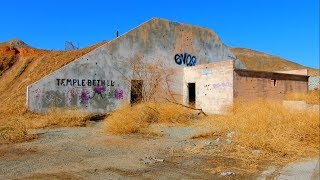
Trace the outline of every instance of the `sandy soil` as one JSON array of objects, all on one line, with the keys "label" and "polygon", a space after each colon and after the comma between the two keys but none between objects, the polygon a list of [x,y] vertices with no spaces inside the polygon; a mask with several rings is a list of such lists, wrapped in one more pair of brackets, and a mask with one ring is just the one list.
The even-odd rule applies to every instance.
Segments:
[{"label": "sandy soil", "polygon": [[[212,172],[212,170],[220,164],[214,164],[211,155],[207,153],[209,149],[219,149],[222,145],[221,141],[196,140],[189,138],[195,133],[195,129],[188,127],[154,127],[158,132],[163,134],[163,136],[155,137],[147,137],[140,135],[111,135],[103,132],[103,126],[102,122],[94,122],[87,127],[45,129],[33,130],[39,137],[33,141],[15,144],[0,145],[0,179],[111,179],[220,179],[238,179],[257,178],[259,174],[242,173],[223,176],[219,173]],[[233,160],[225,158],[224,161],[232,166]],[[194,150],[195,152],[189,153],[186,149]],[[227,168],[221,170],[228,172]]]}]

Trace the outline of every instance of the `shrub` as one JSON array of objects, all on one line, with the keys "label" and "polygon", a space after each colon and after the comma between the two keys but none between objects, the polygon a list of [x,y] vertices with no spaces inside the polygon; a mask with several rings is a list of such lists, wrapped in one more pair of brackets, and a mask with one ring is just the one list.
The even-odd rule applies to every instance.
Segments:
[{"label": "shrub", "polygon": [[319,116],[317,112],[296,111],[288,110],[281,105],[273,102],[258,101],[256,102],[237,102],[229,109],[229,113],[224,116],[208,116],[201,126],[204,130],[196,136],[200,137],[215,134],[225,134],[229,132],[235,132],[236,135],[232,139],[236,144],[249,150],[261,150],[262,152],[271,156],[291,156],[292,158],[317,154],[318,154],[320,129]]},{"label": "shrub", "polygon": [[143,103],[137,104],[133,106],[125,105],[121,107],[112,113],[105,120],[105,125],[106,131],[116,134],[143,133],[150,124],[154,123],[177,124],[188,124],[194,117],[192,110],[183,107],[179,105],[170,103],[150,102]]},{"label": "shrub", "polygon": [[306,94],[300,93],[288,93],[286,97],[287,100],[302,101],[304,101],[309,104],[320,104],[320,89],[315,89],[310,91]]},{"label": "shrub", "polygon": [[28,132],[26,126],[24,122],[18,119],[14,119],[10,120],[0,124],[0,144],[4,143],[21,142],[29,139],[33,137],[32,136],[28,134]]}]

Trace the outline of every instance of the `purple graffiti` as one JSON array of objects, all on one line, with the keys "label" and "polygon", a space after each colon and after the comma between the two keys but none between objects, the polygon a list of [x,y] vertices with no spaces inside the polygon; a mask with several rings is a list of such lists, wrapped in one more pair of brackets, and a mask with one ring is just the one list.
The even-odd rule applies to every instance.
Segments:
[{"label": "purple graffiti", "polygon": [[221,82],[223,83],[208,84],[204,86],[208,89],[207,90],[211,89],[211,90],[223,88],[228,88],[232,87],[232,83],[228,82]]},{"label": "purple graffiti", "polygon": [[86,104],[87,104],[90,98],[89,93],[89,92],[85,90],[84,89],[81,93],[80,97],[81,103]]},{"label": "purple graffiti", "polygon": [[105,92],[106,91],[106,87],[102,85],[99,85],[94,87],[94,92],[98,94],[101,94]]},{"label": "purple graffiti", "polygon": [[118,100],[123,99],[123,90],[120,89],[116,89],[114,93],[114,97]]}]

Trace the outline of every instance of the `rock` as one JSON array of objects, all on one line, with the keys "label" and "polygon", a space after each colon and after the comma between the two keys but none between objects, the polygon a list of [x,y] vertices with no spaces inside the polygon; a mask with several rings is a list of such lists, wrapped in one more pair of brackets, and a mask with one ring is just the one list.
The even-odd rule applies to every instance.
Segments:
[{"label": "rock", "polygon": [[216,138],[218,139],[214,140],[214,143],[219,143],[220,139],[221,138]]},{"label": "rock", "polygon": [[253,150],[250,152],[254,155],[260,154],[260,150]]},{"label": "rock", "polygon": [[153,164],[157,162],[164,162],[164,159],[160,159],[153,157],[146,157],[139,159],[145,163],[143,164]]},{"label": "rock", "polygon": [[228,176],[236,174],[235,173],[230,171],[227,171],[223,172],[219,175],[224,176]]},{"label": "rock", "polygon": [[226,136],[229,138],[232,138],[235,134],[235,132],[229,132],[229,134],[228,132]]},{"label": "rock", "polygon": [[213,143],[211,141],[207,141],[203,143],[205,144],[203,145],[207,146],[211,146]]},{"label": "rock", "polygon": [[275,166],[271,166],[269,167],[267,168],[269,169],[264,170],[257,179],[259,180],[263,180],[267,178],[268,176],[272,175],[272,172],[273,174],[276,170],[276,167]]},{"label": "rock", "polygon": [[237,145],[237,147],[241,149],[245,149],[246,148],[240,145]]},{"label": "rock", "polygon": [[226,143],[229,144],[233,143],[232,142],[231,140],[227,139],[226,138]]}]

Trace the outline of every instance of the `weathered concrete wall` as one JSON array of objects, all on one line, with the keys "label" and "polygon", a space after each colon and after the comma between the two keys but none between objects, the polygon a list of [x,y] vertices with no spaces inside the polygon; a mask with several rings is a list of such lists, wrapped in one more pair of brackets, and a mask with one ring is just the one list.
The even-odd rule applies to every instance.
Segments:
[{"label": "weathered concrete wall", "polygon": [[[63,108],[63,107],[78,108],[88,111],[99,113],[110,111],[119,106],[121,102],[129,102],[129,86],[123,79],[123,75],[116,70],[115,70],[113,62],[109,60],[110,56],[108,56],[107,49],[103,47],[101,47],[93,51],[77,60],[63,67],[51,74],[45,77],[39,81],[27,87],[27,105],[29,110],[36,112],[44,112],[52,107],[56,107]],[[127,74],[124,70],[122,72],[129,76],[130,71],[127,71]]]},{"label": "weathered concrete wall", "polygon": [[[98,48],[36,82],[27,87],[27,105],[29,110],[36,112],[45,112],[51,107],[76,107],[87,111],[100,113],[111,111],[121,104],[130,102],[130,79],[139,79],[146,80],[145,64],[152,64],[156,67],[161,67],[164,72],[172,72],[170,82],[167,88],[180,99],[182,99],[182,86],[183,80],[182,71],[184,67],[197,65],[220,61],[235,57],[211,30],[170,21],[159,19],[152,19],[123,35]],[[160,95],[168,95],[168,93],[164,93],[156,92]]]},{"label": "weathered concrete wall", "polygon": [[308,84],[308,90],[320,89],[320,76],[311,76],[313,77],[309,77]]},{"label": "weathered concrete wall", "polygon": [[214,114],[220,114],[224,112],[224,108],[232,104],[233,102],[233,77],[234,61],[228,60],[229,61],[217,62],[218,63],[205,64],[193,67],[188,67],[184,69],[184,82],[183,86],[184,102],[185,105],[188,105],[189,101],[188,92],[188,83],[196,83],[196,99],[195,108],[201,108],[204,112]]},{"label": "weathered concrete wall", "polygon": [[289,92],[306,93],[308,88],[308,76],[287,74],[267,72],[259,72],[243,70],[235,70],[234,77],[234,97],[238,99],[249,100],[262,99],[277,100],[281,100],[285,99],[285,95]]}]

